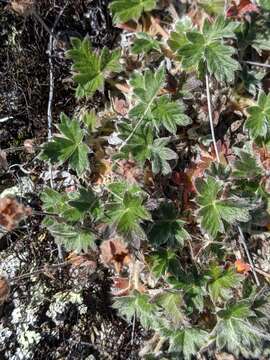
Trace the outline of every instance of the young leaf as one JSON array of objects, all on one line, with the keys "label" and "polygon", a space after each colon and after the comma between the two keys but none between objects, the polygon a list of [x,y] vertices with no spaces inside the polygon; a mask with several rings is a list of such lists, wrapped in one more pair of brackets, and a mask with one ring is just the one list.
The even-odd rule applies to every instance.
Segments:
[{"label": "young leaf", "polygon": [[179,48],[178,54],[182,57],[182,65],[184,69],[194,68],[198,71],[207,70],[210,74],[215,76],[218,81],[230,82],[234,80],[234,75],[235,71],[239,70],[240,66],[238,62],[231,57],[235,54],[235,49],[230,46],[224,44],[224,39],[231,37],[235,37],[234,32],[238,24],[227,22],[222,17],[218,17],[212,25],[207,19],[204,24],[202,33],[193,31],[186,34],[188,43]]},{"label": "young leaf", "polygon": [[110,4],[110,8],[112,12],[113,16],[113,22],[116,23],[122,23],[126,22],[131,19],[138,20],[144,11],[145,12],[150,11],[155,8],[156,4],[156,0],[113,0]]},{"label": "young leaf", "polygon": [[54,136],[52,140],[47,143],[43,146],[43,150],[40,156],[42,159],[54,164],[55,163],[62,164],[68,162],[70,168],[76,170],[79,176],[83,174],[89,167],[88,157],[89,149],[87,145],[83,143],[84,133],[80,126],[79,122],[75,120],[70,120],[66,115],[62,113],[61,116],[61,122],[58,128],[60,132],[59,136]]},{"label": "young leaf", "polygon": [[209,335],[207,332],[198,328],[193,328],[185,328],[174,331],[170,331],[169,341],[170,343],[169,352],[180,352],[185,360],[189,360],[201,350],[207,343]]},{"label": "young leaf", "polygon": [[204,180],[199,177],[196,181],[196,188],[198,193],[197,202],[200,207],[199,212],[201,225],[204,230],[206,230],[214,239],[219,232],[224,233],[224,221],[230,224],[234,224],[238,222],[247,222],[249,219],[249,209],[246,203],[237,198],[220,199],[222,188],[222,184],[213,178],[213,177],[209,176]]},{"label": "young leaf", "polygon": [[259,95],[258,102],[256,106],[252,106],[247,109],[249,115],[246,121],[245,126],[249,131],[252,138],[256,140],[256,139],[261,137],[265,139],[268,134],[269,136],[270,120],[270,94],[266,95],[263,91]]},{"label": "young leaf", "polygon": [[166,175],[170,173],[171,172],[171,168],[168,161],[177,159],[179,157],[178,156],[174,151],[167,147],[167,144],[168,146],[170,140],[167,138],[159,138],[154,140],[153,144],[151,147],[151,157],[150,157],[152,165],[152,170],[154,174],[158,174],[161,171],[162,175]]},{"label": "young leaf", "polygon": [[157,306],[155,304],[151,303],[149,297],[145,294],[141,294],[135,290],[133,295],[120,297],[116,298],[112,306],[119,311],[121,315],[126,318],[128,322],[131,322],[134,316],[139,319],[142,325],[146,328],[151,328],[153,325],[153,321],[156,314],[158,310]]},{"label": "young leaf", "polygon": [[154,215],[155,221],[152,226],[148,236],[151,242],[157,245],[161,245],[165,244],[168,246],[177,246],[179,243],[182,247],[184,245],[184,241],[189,238],[189,234],[183,227],[185,223],[184,221],[180,220],[176,209],[172,203],[163,203],[158,210]]},{"label": "young leaf", "polygon": [[237,288],[241,283],[243,277],[236,272],[233,268],[223,269],[222,267],[215,264],[212,264],[207,274],[209,277],[208,290],[209,288],[210,296],[215,304],[218,300],[227,300],[231,297],[233,288]]},{"label": "young leaf", "polygon": [[74,80],[77,85],[76,92],[76,97],[80,98],[86,96],[91,96],[98,90],[103,90],[105,78],[112,72],[119,72],[121,69],[120,61],[121,54],[120,50],[109,51],[105,46],[99,55],[93,50],[89,39],[87,37],[82,40],[78,38],[72,38],[71,42],[72,48],[67,52],[67,56],[73,60],[73,64],[72,69],[75,73],[73,77]]},{"label": "young leaf", "polygon": [[142,32],[136,34],[136,38],[131,49],[131,51],[135,54],[148,53],[153,50],[160,51],[160,42],[149,35],[149,34]]},{"label": "young leaf", "polygon": [[170,35],[170,39],[168,40],[168,44],[172,51],[176,52],[182,47],[188,43],[188,40],[186,36],[186,33],[192,30],[192,22],[190,18],[191,17],[186,16],[178,22],[177,23],[175,29]]}]

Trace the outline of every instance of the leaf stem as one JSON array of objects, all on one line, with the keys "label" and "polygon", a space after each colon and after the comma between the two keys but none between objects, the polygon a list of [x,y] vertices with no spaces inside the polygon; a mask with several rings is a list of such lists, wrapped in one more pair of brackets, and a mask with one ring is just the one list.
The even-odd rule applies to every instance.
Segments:
[{"label": "leaf stem", "polygon": [[215,136],[213,120],[212,115],[211,101],[209,85],[209,78],[207,72],[205,76],[206,84],[207,101],[208,107],[208,113],[210,125],[212,138],[213,143],[216,156],[218,163],[220,163],[220,159],[218,150]]}]

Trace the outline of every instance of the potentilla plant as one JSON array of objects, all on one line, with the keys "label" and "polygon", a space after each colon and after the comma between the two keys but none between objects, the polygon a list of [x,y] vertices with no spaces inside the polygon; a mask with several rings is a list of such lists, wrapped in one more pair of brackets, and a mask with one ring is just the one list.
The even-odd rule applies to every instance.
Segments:
[{"label": "potentilla plant", "polygon": [[[99,252],[101,242],[110,240],[106,264],[126,277],[124,289],[119,284],[112,305],[127,322],[138,323],[154,332],[154,336],[141,352],[142,356],[182,359],[190,359],[201,353],[225,351],[249,359],[266,357],[270,355],[269,318],[269,294],[267,283],[253,262],[248,239],[255,233],[266,232],[269,227],[269,159],[270,97],[257,86],[260,79],[252,84],[254,98],[250,98],[251,83],[247,84],[248,67],[244,60],[255,44],[248,39],[244,47],[238,42],[248,33],[244,27],[259,21],[258,11],[247,25],[244,17],[224,17],[214,2],[207,6],[202,2],[205,19],[202,24],[195,24],[189,16],[179,20],[165,39],[158,24],[155,34],[146,28],[137,27],[128,53],[105,48],[99,51],[93,48],[89,39],[72,39],[67,56],[72,63],[71,71],[75,86],[75,97],[86,102],[98,92],[110,89],[103,111],[98,113],[99,125],[93,112],[72,119],[63,113],[53,139],[44,144],[40,158],[56,167],[67,167],[77,178],[78,188],[72,192],[58,191],[48,188],[43,191],[41,198],[47,215],[43,223],[58,243],[64,246],[67,251],[87,252],[91,249]],[[133,20],[133,24],[151,18],[151,11],[159,4],[152,0],[113,0],[110,5],[115,25]],[[235,107],[235,114],[241,112],[241,138],[234,140],[220,135],[217,142],[217,130],[226,119],[214,102],[211,92],[228,87],[230,94],[225,105],[226,110]],[[235,105],[235,84],[241,81],[245,95],[253,104],[244,108]],[[205,118],[202,122],[194,104],[196,100],[203,110]],[[115,240],[118,236],[125,245],[125,252],[118,250]],[[198,82],[200,97],[196,94],[196,86],[190,91],[190,82]],[[140,61],[132,68],[131,64],[137,56]],[[267,4],[263,0],[260,5],[267,11]]]}]

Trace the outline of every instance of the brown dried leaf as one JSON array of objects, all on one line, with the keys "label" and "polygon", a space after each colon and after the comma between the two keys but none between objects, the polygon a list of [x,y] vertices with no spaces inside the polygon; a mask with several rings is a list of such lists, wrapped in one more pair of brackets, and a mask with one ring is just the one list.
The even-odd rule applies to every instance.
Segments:
[{"label": "brown dried leaf", "polygon": [[104,264],[108,266],[114,266],[117,273],[119,273],[125,265],[128,265],[131,261],[131,257],[128,249],[124,243],[119,239],[110,239],[112,240],[107,240],[102,243],[100,247],[101,253],[101,259]]},{"label": "brown dried leaf", "polygon": [[74,252],[71,252],[68,257],[68,261],[70,262],[73,267],[88,267],[94,270],[96,269],[97,265],[96,261],[88,254],[79,255]]},{"label": "brown dried leaf", "polygon": [[113,295],[116,296],[124,296],[128,295],[130,290],[131,286],[129,279],[126,277],[113,277],[112,279],[113,281],[112,290],[111,290]]},{"label": "brown dried leaf", "polygon": [[28,216],[32,214],[31,208],[27,207],[26,207],[22,204],[18,203],[16,199],[9,197],[5,197],[1,199],[0,200],[0,225],[9,231],[13,230],[19,223],[21,220]]},{"label": "brown dried leaf", "polygon": [[10,287],[8,282],[6,278],[2,276],[0,276],[0,304],[1,304],[5,301],[6,301],[9,295],[10,291]]},{"label": "brown dried leaf", "polygon": [[10,3],[11,9],[15,12],[20,15],[26,16],[31,14],[33,12],[34,8],[34,1],[32,0],[12,0]]}]

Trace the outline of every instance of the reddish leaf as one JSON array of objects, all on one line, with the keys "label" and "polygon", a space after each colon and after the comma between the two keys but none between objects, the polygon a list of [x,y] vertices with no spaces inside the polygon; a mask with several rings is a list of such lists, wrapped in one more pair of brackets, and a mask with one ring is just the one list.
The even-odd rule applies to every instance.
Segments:
[{"label": "reddish leaf", "polygon": [[1,199],[0,200],[0,225],[5,228],[9,231],[13,230],[18,224],[21,220],[30,215],[31,215],[31,210],[29,207],[25,207],[24,205],[17,202],[15,198],[6,197]]},{"label": "reddish leaf", "polygon": [[127,265],[130,263],[131,259],[129,251],[125,244],[120,240],[118,239],[112,239],[103,242],[100,247],[101,253],[101,259],[105,265],[110,266],[114,266],[117,273],[119,273],[125,265]]},{"label": "reddish leaf", "polygon": [[129,294],[130,288],[130,282],[128,278],[126,277],[113,277],[113,279],[112,294],[115,296],[125,296]]},{"label": "reddish leaf", "polygon": [[252,13],[259,13],[259,10],[255,3],[254,5],[251,0],[241,0],[237,2],[236,1],[232,1],[232,5],[228,8],[226,15],[227,17],[242,18],[246,15]]},{"label": "reddish leaf", "polygon": [[236,260],[234,264],[236,268],[236,271],[239,273],[245,274],[249,272],[251,270],[251,266],[247,263],[246,263],[240,259],[239,259],[237,260]]}]

